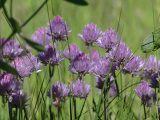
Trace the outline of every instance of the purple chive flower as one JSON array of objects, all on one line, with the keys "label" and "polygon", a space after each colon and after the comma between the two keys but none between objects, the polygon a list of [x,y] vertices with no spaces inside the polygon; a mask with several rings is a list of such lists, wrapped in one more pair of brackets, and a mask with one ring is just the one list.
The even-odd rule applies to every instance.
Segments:
[{"label": "purple chive flower", "polygon": [[[107,76],[109,70],[111,65],[111,61],[109,59],[105,58],[101,58],[96,64],[94,67],[93,72],[94,72],[96,76],[104,78]],[[116,63],[113,63],[111,70],[109,75],[111,75],[115,72],[116,68]]]},{"label": "purple chive flower", "polygon": [[[15,58],[13,62],[11,64],[12,67],[16,68],[16,69],[21,77],[26,77],[31,75],[33,71],[38,71],[38,70],[41,66],[42,65],[39,61],[38,63],[36,56],[35,58],[31,53],[29,54],[28,55],[28,56],[18,57],[20,58]],[[29,58],[27,57],[29,56]]]},{"label": "purple chive flower", "polygon": [[[157,71],[157,60],[156,56],[150,55],[150,56],[143,70],[143,75],[141,76],[148,78],[148,79],[152,78],[156,73],[157,75],[159,71]],[[160,69],[160,62],[158,59],[158,69]]]},{"label": "purple chive flower", "polygon": [[[57,106],[63,102],[64,102],[64,98],[67,96],[70,91],[67,86],[67,85],[64,84],[59,82],[55,82],[53,86],[52,87],[52,91],[53,105],[56,106]],[[50,91],[47,93],[50,98],[50,96],[51,94]]]},{"label": "purple chive flower", "polygon": [[63,56],[68,59],[70,60],[74,60],[81,52],[77,45],[73,44],[70,44],[68,48],[65,48],[67,49],[63,51]]},{"label": "purple chive flower", "polygon": [[22,90],[20,90],[18,91],[12,95],[10,96],[9,97],[9,106],[12,108],[22,108],[28,105],[26,104],[27,100],[31,97],[28,97],[26,93],[22,94]]},{"label": "purple chive flower", "polygon": [[83,40],[87,47],[89,47],[90,44],[91,46],[94,42],[98,42],[96,41],[98,40],[100,35],[101,35],[102,32],[101,29],[96,29],[96,25],[92,23],[88,24],[85,26],[86,27],[82,29],[82,34],[78,34],[79,38]]},{"label": "purple chive flower", "polygon": [[46,48],[46,52],[39,52],[38,57],[39,60],[45,65],[50,64],[51,66],[58,65],[59,65],[59,64],[63,59],[61,56],[60,51],[56,51],[56,48],[53,48],[53,45],[48,45],[44,48]]},{"label": "purple chive flower", "polygon": [[72,84],[70,84],[71,95],[73,91],[73,96],[76,97],[82,98],[86,98],[89,94],[91,90],[90,84],[89,86],[85,81],[84,84],[85,91],[84,93],[83,84],[81,80],[80,82],[79,78],[77,81],[73,82],[73,90],[72,88]]},{"label": "purple chive flower", "polygon": [[140,56],[135,57],[137,56],[135,55],[133,56],[132,57],[129,62],[125,65],[123,69],[124,73],[127,73],[132,74],[136,76],[138,76],[143,67],[145,63],[145,60],[142,60]]},{"label": "purple chive flower", "polygon": [[152,96],[154,101],[155,99],[155,93],[151,87],[148,85],[150,84],[145,81],[142,81],[135,90],[135,92],[136,92],[138,97],[141,98],[142,102],[142,104],[145,104],[147,106],[151,106],[152,102],[151,101]]},{"label": "purple chive flower", "polygon": [[113,60],[114,56],[115,56],[115,57],[114,61],[117,62],[119,68],[120,65],[124,65],[125,63],[126,62],[127,62],[132,54],[131,55],[131,50],[128,49],[130,48],[126,46],[128,45],[124,44],[126,43],[120,42],[120,44],[119,44],[117,52],[116,51],[117,46],[113,47],[111,51],[108,53],[110,54],[108,54],[110,59]]},{"label": "purple chive flower", "polygon": [[160,78],[158,80],[158,74],[154,74],[148,78],[150,78],[150,87],[153,88],[159,88],[159,84]]},{"label": "purple chive flower", "polygon": [[73,62],[69,67],[69,71],[70,71],[74,74],[79,74],[81,76],[86,74],[92,72],[93,66],[92,68],[92,64],[88,55],[84,53],[80,53],[82,54],[78,54],[80,55],[76,57]]},{"label": "purple chive flower", "polygon": [[20,89],[23,82],[21,81],[23,80],[19,80],[19,82],[16,78],[16,77],[9,73],[5,72],[3,72],[0,76],[0,95],[9,95],[16,91]]},{"label": "purple chive flower", "polygon": [[[106,79],[107,78],[97,77],[96,78],[96,83],[97,83],[96,87],[100,89],[102,89],[105,81]],[[108,81],[111,86],[114,80],[114,78],[112,76],[108,78]],[[107,83],[106,82],[106,84],[107,84]]]},{"label": "purple chive flower", "polygon": [[114,98],[117,94],[117,88],[115,84],[113,84],[109,91],[111,99],[112,98]]},{"label": "purple chive flower", "polygon": [[102,36],[97,42],[97,44],[99,47],[107,49],[107,51],[110,51],[112,48],[113,47],[117,45],[119,40],[118,34],[114,32],[116,31],[112,30],[112,28],[108,28],[103,34],[102,32]]},{"label": "purple chive flower", "polygon": [[95,63],[99,61],[101,56],[98,52],[97,50],[91,50],[91,54],[92,62]]},{"label": "purple chive flower", "polygon": [[70,32],[71,32],[68,27],[69,27],[69,23],[68,25],[67,23],[63,21],[63,17],[62,19],[59,15],[55,17],[52,22],[48,23],[48,26],[46,28],[46,34],[53,37],[53,39],[57,40],[61,40],[65,41],[65,39],[64,39],[67,35],[68,37]]},{"label": "purple chive flower", "polygon": [[[43,46],[49,44],[49,43],[52,39],[52,37],[46,34],[44,34],[44,27],[39,27],[41,28],[37,28],[39,29],[32,35],[31,40]],[[45,45],[44,43],[45,40]]]},{"label": "purple chive flower", "polygon": [[[3,50],[3,56],[6,57],[11,57],[9,58],[14,59],[14,57],[21,55],[21,54],[23,51],[24,50],[20,47],[19,43],[16,42],[12,39],[10,39],[3,47],[2,52]],[[7,40],[5,38],[1,38],[0,41],[0,45],[1,45]]]}]

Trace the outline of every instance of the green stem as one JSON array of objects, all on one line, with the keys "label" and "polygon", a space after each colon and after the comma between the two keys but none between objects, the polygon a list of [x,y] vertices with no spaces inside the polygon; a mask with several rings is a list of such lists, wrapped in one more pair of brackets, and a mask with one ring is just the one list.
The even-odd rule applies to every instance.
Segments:
[{"label": "green stem", "polygon": [[74,112],[75,120],[77,118],[77,114],[76,111],[77,113],[76,108],[76,99],[75,96],[73,100],[74,104]]},{"label": "green stem", "polygon": [[145,119],[147,118],[146,113],[146,111],[145,104],[143,104],[144,111]]}]

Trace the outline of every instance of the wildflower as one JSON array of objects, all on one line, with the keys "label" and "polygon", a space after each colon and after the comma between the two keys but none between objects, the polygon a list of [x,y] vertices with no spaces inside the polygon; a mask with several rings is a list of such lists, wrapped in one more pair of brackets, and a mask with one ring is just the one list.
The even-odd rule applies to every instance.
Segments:
[{"label": "wildflower", "polygon": [[141,98],[143,104],[148,105],[146,106],[151,106],[152,102],[151,103],[151,99],[152,97],[154,101],[155,99],[155,93],[151,87],[148,85],[150,84],[145,81],[142,81],[135,90],[135,92],[136,92],[138,97]]},{"label": "wildflower", "polygon": [[19,90],[10,96],[9,97],[9,106],[12,108],[22,108],[26,106],[27,104],[26,105],[27,100],[31,97],[29,97],[28,98],[26,93],[24,94],[21,93],[24,91],[21,90]]},{"label": "wildflower", "polygon": [[111,99],[112,98],[114,98],[117,94],[117,88],[115,84],[113,84],[109,91]]},{"label": "wildflower", "polygon": [[44,48],[46,48],[46,52],[39,52],[38,55],[38,59],[45,65],[50,64],[51,66],[58,65],[59,65],[59,64],[63,59],[61,56],[60,52],[55,50],[57,49],[55,48],[54,50],[53,45],[48,45]]},{"label": "wildflower", "polygon": [[3,72],[0,76],[0,94],[3,95],[9,95],[16,91],[20,89],[23,82],[21,81],[23,80],[19,80],[19,82],[16,78],[16,77],[9,73],[5,72]]},{"label": "wildflower", "polygon": [[102,32],[102,37],[100,37],[100,38],[97,42],[97,44],[99,47],[107,49],[107,52],[111,50],[112,48],[118,44],[119,38],[117,32],[116,34],[114,30],[111,29],[113,28],[108,28],[103,34]]},{"label": "wildflower", "polygon": [[[96,64],[94,67],[93,71],[97,77],[98,76],[104,78],[106,77],[108,73],[111,66],[111,61],[109,59],[105,58],[101,58]],[[111,70],[109,74],[110,75],[114,73],[116,69],[116,63],[113,63]]]},{"label": "wildflower", "polygon": [[64,39],[67,35],[68,37],[70,32],[71,32],[68,27],[70,26],[65,22],[63,21],[63,17],[62,19],[59,15],[55,17],[52,22],[48,23],[48,26],[46,28],[46,34],[53,37],[53,39],[57,40],[61,40],[65,41],[65,39]]},{"label": "wildflower", "polygon": [[71,61],[75,59],[81,52],[77,45],[73,44],[70,44],[68,48],[65,48],[67,49],[63,51],[63,56]]},{"label": "wildflower", "polygon": [[[158,70],[160,67],[160,61],[159,60],[157,61],[157,60],[156,56],[150,55],[150,56],[143,70],[143,75],[141,76],[148,78],[149,79],[153,77],[151,76],[155,76],[153,75],[158,74],[159,70],[158,71],[157,68],[158,67]],[[158,65],[157,67],[157,62],[158,64]]]},{"label": "wildflower", "polygon": [[132,74],[136,76],[138,76],[142,69],[145,63],[145,60],[142,60],[140,56],[135,57],[137,56],[135,55],[133,56],[132,57],[129,62],[125,65],[123,69],[124,73],[127,73]]},{"label": "wildflower", "polygon": [[109,55],[108,53],[110,59],[113,60],[114,56],[115,56],[114,62],[117,62],[118,67],[117,65],[118,68],[120,65],[124,65],[129,59],[132,54],[131,55],[131,50],[129,50],[129,46],[128,48],[125,43],[121,42],[120,43],[118,47],[117,52],[116,51],[117,46],[113,47],[111,51],[109,51]]},{"label": "wildflower", "polygon": [[[96,87],[100,89],[102,89],[105,81],[106,79],[107,78],[97,77],[96,78],[96,83],[97,83]],[[108,83],[105,84],[108,84],[109,88],[111,86],[114,80],[114,78],[112,76],[108,78]]]},{"label": "wildflower", "polygon": [[26,77],[31,75],[33,71],[38,71],[38,70],[41,66],[42,65],[39,61],[38,63],[36,56],[35,58],[31,53],[29,54],[28,55],[28,56],[19,57],[14,59],[14,60],[11,64],[11,66],[15,68],[21,77]]},{"label": "wildflower", "polygon": [[95,63],[99,61],[101,56],[98,52],[97,50],[91,50],[91,54],[92,62]]},{"label": "wildflower", "polygon": [[76,57],[73,62],[69,67],[69,72],[70,70],[73,74],[77,74],[81,76],[86,74],[92,72],[93,66],[92,68],[92,63],[91,65],[90,59],[88,55],[84,53],[80,53],[82,54],[78,54],[80,55]]},{"label": "wildflower", "polygon": [[[84,84],[84,88],[83,85],[82,81],[81,81],[78,79],[77,81],[73,82],[73,90],[72,88],[72,84],[70,84],[71,93],[71,95],[73,91],[73,96],[76,97],[82,98],[86,98],[89,94],[91,90],[90,84],[89,86],[85,81]],[[85,89],[85,93],[84,91]]]},{"label": "wildflower", "polygon": [[[37,28],[39,29],[32,35],[31,40],[43,46],[48,45],[46,44],[50,44],[49,43],[52,39],[52,37],[44,33],[44,27],[39,27],[41,28]],[[45,45],[44,43],[45,40]]]},{"label": "wildflower", "polygon": [[[66,87],[68,86],[64,84],[59,82],[55,82],[53,86],[52,87],[52,91],[53,105],[56,106],[57,106],[63,102],[64,102],[65,97],[67,96],[70,90]],[[51,97],[50,94],[51,96],[50,90],[47,95],[50,97]]]},{"label": "wildflower", "polygon": [[82,34],[78,34],[79,38],[83,40],[86,46],[89,47],[89,45],[93,45],[94,42],[98,42],[96,41],[98,40],[100,35],[101,35],[102,32],[101,29],[96,29],[96,25],[92,23],[88,24],[85,26],[86,27],[82,29]]},{"label": "wildflower", "polygon": [[[22,55],[20,54],[24,51],[23,50],[20,46],[19,43],[16,42],[12,39],[10,39],[3,47],[2,52],[4,57],[10,57],[8,58],[13,59],[17,56]],[[5,38],[1,38],[0,41],[0,45],[1,45],[7,40]]]}]

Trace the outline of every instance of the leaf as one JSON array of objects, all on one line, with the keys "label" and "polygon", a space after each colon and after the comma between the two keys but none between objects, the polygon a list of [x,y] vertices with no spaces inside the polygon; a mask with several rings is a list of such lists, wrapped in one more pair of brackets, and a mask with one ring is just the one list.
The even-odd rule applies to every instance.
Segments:
[{"label": "leaf", "polygon": [[46,51],[44,47],[39,44],[32,41],[25,37],[21,36],[21,38],[22,38],[32,47],[38,51],[46,52],[44,51]]},{"label": "leaf", "polygon": [[151,32],[153,33],[149,35],[144,41],[141,47],[141,49],[144,53],[148,53],[152,51],[154,51],[160,48],[160,29],[158,29],[154,32]]},{"label": "leaf", "polygon": [[19,75],[17,71],[15,70],[17,69],[15,69],[9,65],[7,65],[9,64],[0,60],[0,69],[4,69],[3,70],[8,72],[14,75]]},{"label": "leaf", "polygon": [[13,18],[9,18],[9,20],[13,28],[13,30],[17,32],[18,33],[22,32],[21,31],[21,28],[18,22]]},{"label": "leaf", "polygon": [[85,6],[89,4],[85,1],[83,0],[66,0],[64,1],[70,2],[74,4],[80,5],[84,5]]},{"label": "leaf", "polygon": [[6,1],[7,0],[0,0],[0,9],[3,7]]}]

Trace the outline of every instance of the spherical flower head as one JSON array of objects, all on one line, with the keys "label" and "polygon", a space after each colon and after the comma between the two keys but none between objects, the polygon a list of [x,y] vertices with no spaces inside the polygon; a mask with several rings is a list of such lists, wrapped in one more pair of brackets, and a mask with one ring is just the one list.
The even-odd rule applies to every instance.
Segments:
[{"label": "spherical flower head", "polygon": [[[8,58],[13,59],[17,56],[22,55],[20,54],[24,51],[23,50],[19,44],[19,43],[16,42],[12,39],[10,39],[3,47],[3,51],[2,49],[3,53],[4,58],[5,57],[10,57]],[[1,45],[7,40],[5,38],[1,38],[0,41],[0,45]]]},{"label": "spherical flower head", "polygon": [[60,63],[63,59],[61,56],[60,51],[57,51],[56,48],[53,48],[53,45],[46,45],[45,50],[46,48],[46,52],[39,52],[38,55],[38,59],[45,65],[50,64],[52,66],[57,65],[61,64]]},{"label": "spherical flower head", "polygon": [[151,87],[150,87],[148,82],[144,81],[142,81],[135,90],[136,93],[139,98],[141,98],[143,104],[147,104],[145,105],[150,106],[151,102],[151,100],[152,96],[154,101],[155,99],[155,93]]},{"label": "spherical flower head", "polygon": [[85,83],[84,81],[84,87],[83,89],[83,82],[82,84],[83,81],[81,81],[78,79],[77,81],[73,82],[73,90],[72,88],[72,84],[70,84],[71,95],[72,94],[72,92],[74,97],[85,98],[88,96],[91,90],[90,84],[89,86],[86,81]]},{"label": "spherical flower head", "polygon": [[9,97],[9,106],[12,108],[22,108],[26,106],[27,104],[26,105],[27,100],[31,97],[28,97],[26,93],[22,94],[22,90],[18,90],[17,92],[10,96]]},{"label": "spherical flower head", "polygon": [[21,80],[17,80],[16,77],[9,73],[5,72],[3,72],[0,76],[0,94],[3,95],[9,95],[16,91],[20,89],[23,82]]},{"label": "spherical flower head", "polygon": [[63,17],[62,19],[59,15],[55,17],[52,22],[48,23],[48,26],[46,28],[46,34],[53,37],[53,39],[57,40],[61,40],[65,41],[65,39],[64,39],[67,35],[68,37],[70,32],[71,32],[68,27],[69,27],[69,23],[68,25],[67,23],[63,21]]},{"label": "spherical flower head", "polygon": [[151,55],[150,56],[143,70],[143,75],[141,75],[149,79],[153,77],[151,76],[154,76],[154,74],[158,74],[159,70],[158,71],[157,68],[157,63],[158,63],[158,70],[160,68],[160,63],[159,59],[158,62],[156,57],[157,56]]},{"label": "spherical flower head", "polygon": [[[107,78],[97,77],[96,78],[96,83],[97,83],[96,87],[100,89],[102,89],[105,81],[106,79]],[[112,76],[108,78],[108,81],[110,85],[111,86],[114,80],[114,78]],[[107,84],[107,83],[106,82],[106,84]]]},{"label": "spherical flower head", "polygon": [[145,63],[145,60],[142,60],[140,56],[135,57],[137,56],[135,55],[133,55],[127,64],[124,66],[123,71],[125,73],[134,74],[132,75],[138,76],[142,69]]},{"label": "spherical flower head", "polygon": [[112,48],[113,47],[117,45],[119,40],[118,34],[114,32],[116,31],[112,30],[112,28],[108,28],[103,34],[102,32],[102,36],[97,42],[97,44],[99,47],[107,49],[107,51],[110,51]]},{"label": "spherical flower head", "polygon": [[[67,96],[70,91],[67,86],[68,85],[63,84],[65,83],[55,82],[53,86],[52,87],[52,93],[53,105],[56,106],[57,106],[63,102],[64,102],[64,98]],[[47,95],[50,97],[51,93],[50,92],[50,90]]]},{"label": "spherical flower head", "polygon": [[81,52],[77,45],[73,44],[70,44],[68,48],[66,48],[63,52],[63,56],[71,61],[73,61]]},{"label": "spherical flower head", "polygon": [[101,56],[97,50],[91,50],[91,54],[92,62],[95,63],[99,61]]},{"label": "spherical flower head", "polygon": [[[39,27],[41,28],[37,28],[39,29],[32,35],[31,40],[43,46],[49,44],[49,43],[52,39],[52,37],[46,34],[45,35],[44,28],[45,27]],[[44,43],[45,40],[45,45]]]},{"label": "spherical flower head", "polygon": [[115,56],[114,62],[117,62],[118,68],[120,65],[124,65],[129,59],[132,54],[131,53],[131,49],[130,51],[128,46],[127,48],[127,45],[125,43],[121,42],[120,43],[118,47],[117,52],[116,51],[117,46],[113,47],[113,49],[108,53],[110,54],[108,54],[110,59],[113,60],[114,56]]},{"label": "spherical flower head", "polygon": [[88,55],[84,53],[82,53],[77,56],[69,67],[69,71],[70,71],[74,74],[78,74],[81,75],[79,76],[84,75],[88,73],[92,72],[93,67],[91,63],[90,59]]},{"label": "spherical flower head", "polygon": [[109,70],[111,66],[111,70],[109,74],[110,75],[111,75],[115,72],[116,68],[116,63],[113,63],[112,67],[111,65],[111,61],[109,59],[105,58],[101,58],[95,65],[93,71],[97,77],[98,76],[104,78],[106,77],[109,71]]},{"label": "spherical flower head", "polygon": [[88,23],[85,27],[85,28],[82,29],[82,34],[78,34],[79,38],[83,40],[87,47],[90,45],[92,45],[95,41],[96,43],[99,38],[102,32],[101,29],[96,29],[96,25],[92,23],[89,24]]},{"label": "spherical flower head", "polygon": [[11,66],[15,68],[21,77],[25,77],[30,76],[33,72],[34,71],[38,71],[38,70],[41,66],[42,65],[39,61],[38,63],[36,56],[35,58],[31,53],[29,54],[28,55],[28,56],[19,57],[14,59],[14,60],[11,64]]}]

